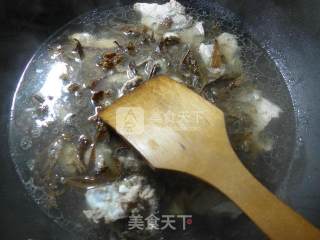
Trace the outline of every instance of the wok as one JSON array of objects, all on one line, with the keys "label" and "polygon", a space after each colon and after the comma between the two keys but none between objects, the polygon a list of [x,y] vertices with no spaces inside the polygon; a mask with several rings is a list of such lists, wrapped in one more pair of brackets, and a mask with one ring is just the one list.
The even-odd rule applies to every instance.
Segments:
[{"label": "wok", "polygon": [[[320,5],[317,1],[263,1],[243,0],[239,1],[227,0],[219,0],[218,3],[239,18],[239,26],[245,30],[264,50],[276,65],[288,90],[287,95],[290,104],[283,110],[291,113],[282,124],[284,132],[290,135],[277,149],[275,155],[265,157],[261,163],[260,170],[255,172],[257,177],[268,187],[287,203],[315,225],[320,227],[320,163],[318,159],[320,151],[317,146],[320,139],[320,131],[316,124],[320,121],[319,107],[320,97],[318,93],[320,86],[318,79],[320,71],[318,67],[320,23],[318,13]],[[129,4],[133,1],[91,1],[85,2],[75,1],[57,1],[53,2],[41,1],[30,2],[24,1],[3,1],[1,8],[1,17],[3,21],[1,37],[1,107],[1,136],[2,140],[1,155],[1,186],[0,190],[1,216],[1,227],[2,239],[80,239],[76,236],[61,228],[43,213],[28,195],[20,181],[10,157],[10,152],[7,142],[10,105],[15,87],[26,64],[40,44],[56,30],[70,20],[79,15],[99,6],[115,7]],[[218,226],[221,233],[224,239],[264,239],[263,235],[243,214],[238,221],[232,224]],[[209,12],[214,10],[216,5],[209,1],[180,1],[194,8]],[[266,66],[262,63],[259,63],[262,72]],[[281,136],[281,131],[274,133]],[[273,164],[277,159],[279,164]],[[248,166],[249,169],[256,166]]]}]

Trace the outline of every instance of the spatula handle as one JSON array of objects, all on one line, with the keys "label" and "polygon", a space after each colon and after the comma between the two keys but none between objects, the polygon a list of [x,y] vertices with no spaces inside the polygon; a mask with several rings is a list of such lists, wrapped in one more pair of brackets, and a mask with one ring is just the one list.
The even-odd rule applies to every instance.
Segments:
[{"label": "spatula handle", "polygon": [[[231,162],[235,163],[234,169],[230,169],[224,173],[230,176],[225,176],[224,180],[220,181],[213,176],[206,175],[208,182],[217,187],[239,206],[250,218],[270,239],[287,240],[320,240],[320,231],[301,216],[281,201],[258,181],[242,164],[238,159]],[[237,158],[235,153],[233,157]]]}]

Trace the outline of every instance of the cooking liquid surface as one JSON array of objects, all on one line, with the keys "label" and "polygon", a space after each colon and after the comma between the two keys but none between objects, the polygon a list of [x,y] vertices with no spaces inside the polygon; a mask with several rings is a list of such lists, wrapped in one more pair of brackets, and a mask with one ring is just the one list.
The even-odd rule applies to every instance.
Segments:
[{"label": "cooking liquid surface", "polygon": [[[63,170],[53,172],[47,183],[41,171],[50,163],[51,156],[57,153],[53,145],[63,138],[71,146],[78,146],[80,135],[93,139],[96,132],[96,123],[87,120],[95,114],[95,107],[91,100],[92,94],[91,87],[95,79],[110,79],[114,72],[104,70],[96,66],[100,56],[105,53],[107,49],[95,48],[84,48],[85,57],[81,61],[72,53],[74,44],[69,37],[75,33],[87,32],[98,39],[107,38],[115,38],[119,43],[126,42],[126,36],[118,29],[125,24],[132,26],[140,24],[140,18],[129,6],[112,10],[100,9],[79,18],[66,26],[41,47],[27,67],[16,93],[11,114],[10,139],[12,158],[27,190],[46,213],[65,229],[85,238],[98,239],[108,236],[110,228],[114,236],[126,228],[126,219],[110,225],[94,224],[87,219],[82,211],[87,208],[84,196],[85,190],[64,185],[62,180],[67,177]],[[225,97],[215,98],[211,90],[205,95],[209,100],[213,100],[225,113],[231,140],[236,151],[245,165],[249,168],[254,175],[273,191],[277,191],[286,175],[295,139],[293,110],[288,90],[277,68],[264,51],[245,33],[238,26],[238,21],[218,6],[219,11],[211,15],[189,9],[189,14],[204,22],[206,34],[204,42],[208,43],[221,32],[228,32],[236,35],[241,49],[244,82]],[[196,202],[193,197],[198,194],[193,189],[203,189],[219,199],[223,197],[203,184],[187,176],[164,172],[154,173],[150,170],[143,170],[145,175],[150,177],[151,181],[159,192],[160,204],[159,209],[160,213],[170,213],[173,203],[183,195],[192,202]],[[250,102],[240,103],[239,98],[257,90],[261,91],[262,95],[280,107],[282,111],[279,119],[274,119],[260,135],[261,143],[251,142],[245,136],[247,132],[251,132],[254,127],[250,119],[246,121],[244,112],[255,111]],[[245,219],[240,221],[228,216],[209,216],[201,211],[193,211],[194,207],[185,206],[187,213],[194,216],[194,223],[191,230],[183,233],[174,232],[154,234],[155,239],[165,236],[170,239],[178,235],[180,239],[187,239],[193,236],[197,239],[205,239],[209,235],[229,234],[219,232],[219,227],[229,225],[235,228],[242,225],[241,221],[249,222]],[[195,84],[176,67],[186,50],[182,48],[176,49],[174,45],[167,56],[173,64],[167,67],[164,73],[180,78],[197,91],[199,85]],[[121,83],[106,80],[98,87],[111,89],[113,94],[109,101],[111,102],[120,96]],[[141,53],[134,57],[136,62],[143,62],[150,50],[155,48],[154,44],[142,48]],[[121,146],[121,140],[113,135],[108,147]],[[77,83],[81,91],[70,91],[70,83]],[[258,147],[259,144],[272,145],[271,150],[265,151]],[[45,110],[40,107],[43,100],[46,104]],[[120,66],[115,72],[122,72]],[[40,92],[43,99],[37,98]],[[187,205],[181,202],[176,205]],[[146,79],[147,74],[143,73]]]}]

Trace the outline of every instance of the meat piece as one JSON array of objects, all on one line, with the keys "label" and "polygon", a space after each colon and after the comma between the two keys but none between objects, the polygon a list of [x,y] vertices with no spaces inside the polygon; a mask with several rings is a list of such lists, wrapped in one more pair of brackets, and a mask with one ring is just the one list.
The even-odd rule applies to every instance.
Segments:
[{"label": "meat piece", "polygon": [[76,33],[71,35],[70,38],[72,39],[76,39],[81,43],[82,47],[103,48],[111,48],[115,47],[114,42],[117,39],[109,38],[97,38],[92,35],[88,33],[84,32],[85,33]]},{"label": "meat piece", "polygon": [[77,173],[82,173],[87,169],[84,165],[80,160],[78,154],[77,146],[76,145],[62,139],[59,139],[55,142],[54,142],[50,148],[49,152],[49,156],[56,160],[60,167],[65,177],[66,176],[72,176],[76,174]]},{"label": "meat piece", "polygon": [[126,171],[135,172],[139,172],[145,166],[145,162],[137,156],[137,154],[132,150],[134,149],[125,149],[127,150],[123,152],[125,153],[115,153],[116,156],[119,161],[122,165],[123,167]]},{"label": "meat piece", "polygon": [[238,43],[235,35],[226,32],[219,35],[216,40],[218,42],[221,54],[223,56],[226,66],[227,73],[229,76],[236,77],[240,75],[241,71],[240,46],[239,48]]},{"label": "meat piece", "polygon": [[193,46],[199,46],[204,37],[204,32],[203,23],[201,22],[196,22],[195,24],[188,28],[184,29],[180,31],[173,31],[167,32],[163,34],[163,39],[170,38],[178,39],[181,42],[189,44]]},{"label": "meat piece", "polygon": [[101,187],[88,190],[85,195],[89,210],[85,210],[83,211],[86,217],[97,223],[104,218],[105,223],[110,223],[127,217],[133,209],[137,210],[148,209],[152,212],[156,209],[157,203],[155,191],[149,184],[145,184],[146,179],[142,176],[134,175],[120,181]]},{"label": "meat piece", "polygon": [[[204,64],[208,67],[208,75],[214,79],[217,79],[221,77],[234,78],[238,77],[241,73],[240,47],[238,45],[235,35],[228,33],[221,33],[216,39],[216,44],[207,44],[201,43],[199,47],[199,53],[202,59]],[[216,52],[214,48],[219,46],[219,54],[221,55],[222,63],[220,67],[212,67],[213,57],[213,53]]]},{"label": "meat piece", "polygon": [[225,59],[226,63],[230,65],[234,65],[237,60],[238,62],[240,55],[240,49],[235,35],[226,32],[221,34],[217,37],[217,41],[219,45],[220,49],[221,52]]},{"label": "meat piece", "polygon": [[255,126],[254,131],[257,134],[264,130],[271,120],[275,118],[279,118],[280,113],[282,112],[281,108],[267,99],[263,97],[261,92],[257,90],[254,90],[254,91],[248,94],[241,97],[240,101],[253,104],[255,106],[256,110],[256,111],[249,112],[255,122]]},{"label": "meat piece", "polygon": [[204,33],[203,23],[201,22],[196,22],[194,25],[189,28],[185,29],[178,33],[181,39],[181,41],[194,46],[199,46],[199,44],[203,41],[205,32]]},{"label": "meat piece", "polygon": [[212,61],[212,56],[214,49],[214,44],[205,44],[201,43],[199,47],[199,53],[202,59],[203,63],[207,66],[208,72],[208,76],[214,80],[215,80],[225,75],[226,73],[226,69],[224,64],[219,68],[215,68],[211,67]]},{"label": "meat piece", "polygon": [[201,43],[199,47],[199,53],[202,59],[202,61],[206,64],[204,65],[210,66],[211,61],[212,57],[212,54],[214,45],[212,44],[207,44]]},{"label": "meat piece", "polygon": [[[271,151],[273,143],[272,140],[263,136],[262,132],[269,124],[272,120],[278,118],[283,111],[280,107],[264,97],[263,97],[261,92],[257,90],[245,90],[238,92],[235,100],[232,104],[228,104],[227,108],[227,112],[235,112],[240,111],[233,108],[240,108],[242,113],[241,115],[245,114],[251,120],[250,127],[246,132],[251,132],[252,134],[250,137],[259,149],[266,151]],[[247,122],[249,120],[242,120]],[[243,142],[243,138],[241,141]]]},{"label": "meat piece", "polygon": [[[134,10],[139,13],[140,13],[142,17],[141,22],[148,27],[156,31],[160,30],[165,25],[167,30],[175,30],[184,28],[189,27],[192,23],[192,17],[185,14],[185,7],[181,5],[181,4],[174,0],[169,0],[171,1],[161,5],[162,4],[150,3],[152,4],[146,3],[138,3],[134,4]],[[168,23],[168,19],[170,19],[170,24],[165,24]]]},{"label": "meat piece", "polygon": [[117,171],[117,165],[112,157],[112,150],[103,143],[97,143],[95,149],[95,157],[96,155],[95,162],[95,170],[96,172],[100,172],[103,168],[109,168],[109,169]]}]

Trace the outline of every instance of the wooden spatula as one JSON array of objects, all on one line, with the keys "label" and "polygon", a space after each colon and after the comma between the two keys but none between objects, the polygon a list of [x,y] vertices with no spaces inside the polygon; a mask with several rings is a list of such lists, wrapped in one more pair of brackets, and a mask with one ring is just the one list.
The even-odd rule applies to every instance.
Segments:
[{"label": "wooden spatula", "polygon": [[320,231],[282,202],[253,177],[240,161],[231,147],[226,130],[223,112],[200,96],[181,84],[164,76],[159,76],[143,84],[127,95],[119,99],[100,113],[100,117],[137,149],[154,168],[180,171],[197,177],[217,188],[238,205],[271,239],[294,240],[320,239]]}]

